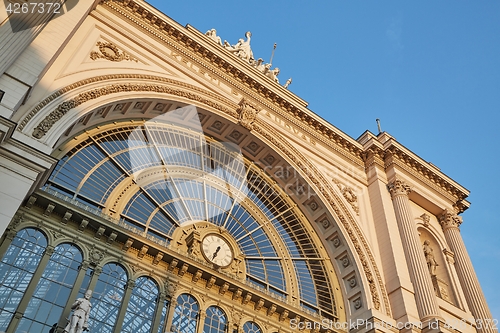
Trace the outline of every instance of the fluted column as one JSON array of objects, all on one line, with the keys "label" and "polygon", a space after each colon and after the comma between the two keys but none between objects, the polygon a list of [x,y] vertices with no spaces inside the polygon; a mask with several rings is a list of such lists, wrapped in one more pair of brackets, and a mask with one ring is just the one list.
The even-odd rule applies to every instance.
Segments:
[{"label": "fluted column", "polygon": [[491,321],[492,316],[481,288],[476,274],[460,233],[459,227],[463,220],[454,213],[446,210],[440,217],[440,222],[443,229],[446,240],[450,248],[454,253],[456,271],[468,305],[471,312],[474,317],[478,332],[485,333],[494,333],[498,332]]},{"label": "fluted column", "polygon": [[434,318],[440,318],[438,306],[431,278],[427,266],[418,235],[417,228],[412,215],[408,196],[411,191],[410,187],[403,181],[398,179],[388,185],[390,191],[401,238],[409,270],[410,276],[414,289],[417,308],[421,321],[424,322]]}]

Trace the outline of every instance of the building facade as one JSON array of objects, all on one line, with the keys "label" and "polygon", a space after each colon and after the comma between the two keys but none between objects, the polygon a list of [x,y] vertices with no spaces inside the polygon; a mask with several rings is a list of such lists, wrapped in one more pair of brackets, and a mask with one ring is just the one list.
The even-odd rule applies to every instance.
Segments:
[{"label": "building facade", "polygon": [[90,289],[92,307],[85,325],[92,332],[244,332],[248,333],[303,332],[497,332],[460,234],[461,213],[469,207],[467,190],[383,132],[376,135],[367,131],[355,140],[309,111],[305,102],[276,81],[278,71],[252,55],[249,32],[233,46],[222,42],[214,29],[203,33],[190,26],[183,27],[142,0],[67,1],[60,7],[25,13],[18,3],[19,13],[0,12],[0,89],[4,92],[0,105],[0,332],[62,332],[70,329],[73,303]]}]

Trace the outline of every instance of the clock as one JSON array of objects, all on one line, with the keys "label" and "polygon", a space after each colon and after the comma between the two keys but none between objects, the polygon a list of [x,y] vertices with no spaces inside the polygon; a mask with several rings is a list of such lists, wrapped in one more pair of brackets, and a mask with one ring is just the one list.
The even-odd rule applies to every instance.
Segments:
[{"label": "clock", "polygon": [[209,234],[201,241],[202,252],[206,260],[215,265],[222,268],[226,267],[230,265],[233,259],[233,251],[228,241],[222,237],[216,234]]}]

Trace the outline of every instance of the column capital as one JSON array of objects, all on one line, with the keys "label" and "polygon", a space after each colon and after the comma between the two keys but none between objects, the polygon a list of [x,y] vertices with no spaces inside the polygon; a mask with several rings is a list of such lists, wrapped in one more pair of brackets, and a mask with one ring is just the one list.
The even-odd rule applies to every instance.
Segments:
[{"label": "column capital", "polygon": [[409,194],[412,190],[410,186],[404,181],[400,179],[395,179],[394,181],[390,182],[387,186],[392,198],[397,197],[395,196],[403,195],[408,196]]},{"label": "column capital", "polygon": [[447,209],[445,209],[443,213],[439,216],[439,221],[444,231],[445,230],[449,228],[459,228],[462,222],[462,217],[458,216],[455,212]]}]

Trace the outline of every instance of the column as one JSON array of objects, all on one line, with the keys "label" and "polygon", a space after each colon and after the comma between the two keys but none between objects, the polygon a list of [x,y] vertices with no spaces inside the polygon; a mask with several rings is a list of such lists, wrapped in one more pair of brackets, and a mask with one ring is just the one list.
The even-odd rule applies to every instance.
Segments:
[{"label": "column", "polygon": [[127,282],[125,291],[120,308],[119,313],[114,330],[115,333],[119,333],[122,331],[122,327],[125,316],[135,283],[135,280],[129,279]]},{"label": "column", "polygon": [[7,328],[6,332],[11,333],[15,331],[17,327],[25,312],[31,298],[35,291],[41,277],[49,261],[51,256],[54,252],[55,248],[50,245],[48,245],[31,280],[15,313],[13,318],[9,324]]},{"label": "column", "polygon": [[[161,324],[161,319],[163,310],[165,306],[165,302],[167,301],[167,296],[165,292],[160,292],[158,298],[157,305],[153,321],[152,332],[157,332]],[[164,319],[163,318],[165,326],[164,324],[163,330],[167,329],[166,328],[166,321],[170,307],[167,307],[167,312]]]},{"label": "column", "polygon": [[164,328],[165,332],[169,332],[173,331],[172,325],[173,317],[174,317],[175,309],[177,305],[177,297],[173,298],[172,296],[171,302],[167,316],[166,325]]},{"label": "column", "polygon": [[478,332],[483,333],[495,333],[499,331],[493,327],[491,322],[492,316],[490,312],[471,261],[460,233],[459,227],[463,220],[456,213],[446,210],[439,218],[447,242],[454,254],[456,271],[468,305],[477,325]]},{"label": "column", "polygon": [[417,228],[412,215],[408,196],[411,191],[410,187],[402,180],[397,179],[388,185],[392,199],[397,222],[407,262],[411,280],[415,291],[415,299],[419,315],[422,323],[434,318],[440,318],[437,302],[430,274],[429,273],[418,235]]},{"label": "column", "polygon": [[199,312],[198,320],[197,333],[203,333],[206,316],[206,310],[204,310],[200,309]]}]

